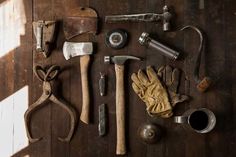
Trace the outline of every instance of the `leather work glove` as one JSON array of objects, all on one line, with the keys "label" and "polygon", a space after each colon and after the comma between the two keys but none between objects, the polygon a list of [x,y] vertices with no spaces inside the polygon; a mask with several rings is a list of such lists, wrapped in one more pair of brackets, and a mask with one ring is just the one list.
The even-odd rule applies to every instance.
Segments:
[{"label": "leather work glove", "polygon": [[[147,71],[148,79],[147,76],[140,70],[139,69],[138,75],[134,73],[130,78],[134,81],[133,82],[132,86],[135,92],[145,103],[147,107],[147,112],[152,116],[159,116],[163,118],[168,118],[172,116],[173,114],[172,110],[174,106],[178,103],[188,100],[189,98],[188,96],[177,94],[180,76],[180,72],[176,67],[173,71],[170,66],[163,66],[158,69],[158,73],[159,79],[153,69],[151,67],[147,67]],[[156,103],[150,103],[150,99],[157,99]],[[153,86],[161,86],[161,88],[150,88]],[[143,79],[144,77],[145,82],[149,82],[148,83],[144,83]],[[151,77],[156,79],[150,79],[150,75],[152,76]],[[163,84],[164,82],[164,87],[161,83],[161,80]],[[165,101],[161,100],[164,99]],[[167,90],[165,88],[166,86]]]},{"label": "leather work glove", "polygon": [[170,98],[170,102],[173,108],[177,103],[179,103],[183,102],[189,99],[189,96],[178,94],[178,88],[180,80],[180,70],[176,68],[172,69],[173,68],[168,65],[164,66],[162,66],[158,69],[158,73],[157,73],[162,82],[164,82],[167,87],[169,96]]},{"label": "leather work glove", "polygon": [[172,114],[172,107],[169,101],[167,90],[164,87],[158,77],[155,71],[149,66],[146,69],[146,71],[147,75],[142,72],[140,69],[137,74],[135,73],[132,74],[131,78],[133,81],[132,86],[135,92],[145,103],[147,112],[151,115],[156,115],[160,116],[168,114],[170,117]]}]

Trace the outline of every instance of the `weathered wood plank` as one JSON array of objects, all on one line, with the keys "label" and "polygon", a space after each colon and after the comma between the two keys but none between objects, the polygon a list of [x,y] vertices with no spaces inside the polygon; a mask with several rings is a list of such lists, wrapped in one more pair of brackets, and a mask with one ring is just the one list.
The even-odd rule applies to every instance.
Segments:
[{"label": "weathered wood plank", "polygon": [[[131,61],[126,64],[125,77],[127,94],[126,99],[126,126],[128,154],[124,156],[137,157],[146,157],[158,156],[162,157],[183,156],[193,157],[198,156],[227,156],[232,157],[236,155],[235,146],[235,111],[234,102],[235,86],[234,82],[235,78],[234,62],[235,58],[235,35],[235,2],[231,0],[223,1],[211,1],[150,0],[146,1],[138,0],[123,1],[69,0],[37,0],[32,1],[24,1],[27,22],[25,26],[26,33],[20,37],[21,45],[17,48],[12,50],[6,55],[0,58],[0,72],[5,75],[0,75],[0,100],[5,99],[27,84],[29,89],[29,105],[41,95],[42,82],[38,81],[32,72],[32,65],[38,63],[42,65],[56,64],[61,66],[62,72],[57,80],[58,89],[55,89],[57,96],[63,99],[76,108],[79,116],[81,111],[82,99],[80,76],[79,57],[66,61],[62,54],[62,45],[65,40],[61,23],[59,28],[56,48],[47,60],[40,54],[34,51],[35,38],[32,34],[32,20],[56,20],[63,21],[65,13],[78,6],[90,6],[98,11],[101,22],[100,33],[89,39],[97,43],[96,53],[92,57],[90,72],[91,92],[91,125],[86,125],[80,122],[78,117],[79,124],[74,137],[70,143],[62,143],[57,140],[57,136],[65,136],[68,132],[70,119],[67,113],[56,105],[49,103],[32,117],[32,129],[34,137],[45,136],[39,143],[33,144],[13,156],[21,156],[27,155],[34,157],[42,156],[73,157],[81,156],[86,157],[98,156],[103,157],[115,156],[116,141],[115,92],[115,74],[113,65],[104,65],[103,60],[104,55],[116,55],[127,54],[146,58],[141,62]],[[144,104],[132,90],[130,76],[140,68],[144,69],[148,64],[157,67],[163,64],[170,64],[183,70],[187,78],[181,80],[180,92],[190,95],[193,99],[189,102],[176,107],[175,112],[178,116],[189,108],[206,107],[215,112],[217,116],[217,125],[214,131],[206,135],[199,135],[180,125],[174,124],[172,119],[164,120],[147,116]],[[193,31],[163,33],[161,24],[130,23],[104,24],[104,16],[110,14],[120,14],[150,12],[161,12],[164,4],[172,6],[176,14],[176,19],[174,25],[175,30],[186,24],[193,24],[199,26],[206,32],[208,41],[206,53],[203,57],[203,63],[201,71],[201,76],[206,72],[217,81],[207,93],[201,94],[196,90],[192,75],[193,65],[198,44],[198,37]],[[184,60],[170,61],[156,52],[139,45],[137,39],[143,31],[151,33],[154,38],[184,52]],[[148,121],[161,125],[165,131],[165,135],[159,143],[154,145],[145,145],[138,139],[137,130],[139,126]],[[104,42],[105,32],[115,28],[122,28],[128,30],[130,37],[129,44],[123,50],[113,50],[105,46]],[[99,137],[97,129],[98,121],[98,106],[102,103],[108,103],[109,125],[108,134],[104,137]],[[108,75],[108,94],[104,97],[99,96],[98,83],[100,70]],[[86,38],[79,36],[73,41],[82,41]],[[204,4],[199,8],[200,1]],[[1,1],[0,8],[5,1]]]},{"label": "weathered wood plank", "polygon": [[[194,82],[193,75],[194,65],[196,58],[197,49],[199,44],[199,39],[198,35],[194,32],[189,30],[187,32],[187,29],[184,33],[184,49],[187,53],[188,54],[186,58],[185,65],[185,69],[187,78],[190,79],[185,83],[189,83],[189,93],[188,93],[192,98],[188,105],[185,109],[187,110],[191,108],[196,108],[204,106],[204,101],[203,99],[204,95],[197,91],[196,87],[196,83]],[[185,128],[186,139],[185,144],[185,150],[186,156],[205,156],[205,136],[203,135],[197,134],[188,128]],[[204,25],[204,15],[202,19],[201,9],[200,11],[199,6],[199,1],[189,2],[191,1],[185,1],[185,7],[184,5],[185,10],[184,13],[185,23],[197,26],[201,25],[202,21]],[[188,144],[188,143],[192,142],[193,138],[195,144],[199,146],[198,147],[194,147]],[[202,65],[204,65],[204,62],[201,62]]]},{"label": "weathered wood plank", "polygon": [[[41,109],[34,113],[32,117],[32,123],[31,123],[33,135],[35,137],[43,137],[43,140],[41,140],[39,146],[33,149],[33,156],[40,157],[38,156],[43,156],[48,157],[52,155],[52,148],[51,144],[52,140],[52,134],[51,136],[52,128],[51,120],[52,118],[51,109],[52,103],[48,101]],[[33,21],[44,20],[52,20],[53,18],[52,16],[51,1],[45,0],[36,1],[34,0],[33,3]],[[42,54],[35,51],[35,47],[36,41],[35,36],[31,36],[34,42],[33,49],[33,65],[34,67],[37,63],[38,64],[42,66],[47,66],[51,64],[51,58],[45,59],[43,55]],[[32,79],[33,88],[32,93],[33,101],[35,101],[39,98],[42,93],[42,82],[37,79],[33,73],[33,81]]]},{"label": "weathered wood plank", "polygon": [[[67,66],[67,62],[64,58],[62,50],[63,43],[65,39],[64,40],[63,25],[63,19],[65,15],[65,1],[57,0],[52,0],[51,5],[52,13],[51,18],[56,21],[57,21],[56,37],[55,48],[52,52],[50,56],[52,65],[56,65],[60,66],[61,70],[59,74],[57,79],[55,81],[54,87],[55,87],[54,91],[57,98],[62,101],[66,103],[66,105],[71,106],[73,106],[70,101],[71,85],[70,79],[71,73],[70,75],[69,69],[65,68]],[[70,128],[70,118],[68,113],[63,109],[57,105],[53,104],[51,112],[52,116],[51,124],[52,126],[52,134],[51,132],[52,140],[52,156],[70,156],[70,143],[68,142],[60,142],[57,137],[63,137],[67,136]],[[77,131],[76,129],[75,132]]]}]

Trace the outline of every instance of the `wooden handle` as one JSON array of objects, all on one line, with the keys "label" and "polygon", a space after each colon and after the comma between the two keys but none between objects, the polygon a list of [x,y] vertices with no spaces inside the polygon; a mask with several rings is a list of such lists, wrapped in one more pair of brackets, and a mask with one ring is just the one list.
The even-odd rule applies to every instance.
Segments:
[{"label": "wooden handle", "polygon": [[212,82],[211,78],[207,77],[205,77],[198,83],[197,87],[198,91],[203,92],[204,92],[208,89]]},{"label": "wooden handle", "polygon": [[89,113],[90,107],[89,109],[90,99],[89,93],[88,78],[88,67],[89,65],[90,57],[89,55],[85,55],[85,56],[80,57],[80,61],[81,75],[82,91],[82,100],[83,102],[82,107],[82,111],[80,116],[80,120],[85,123],[88,124],[89,122]]},{"label": "wooden handle", "polygon": [[125,103],[124,86],[124,65],[115,65],[116,79],[116,114],[117,132],[117,137],[116,154],[118,155],[122,155],[126,153],[125,135]]}]

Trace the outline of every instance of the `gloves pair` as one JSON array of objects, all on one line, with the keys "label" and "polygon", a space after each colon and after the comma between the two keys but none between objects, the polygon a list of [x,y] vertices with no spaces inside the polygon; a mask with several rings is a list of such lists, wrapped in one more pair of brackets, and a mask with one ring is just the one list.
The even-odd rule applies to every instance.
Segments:
[{"label": "gloves pair", "polygon": [[168,118],[172,116],[173,114],[173,107],[178,103],[183,102],[189,99],[189,97],[185,95],[181,95],[176,92],[178,92],[178,88],[180,77],[180,73],[179,69],[176,68],[172,69],[168,64],[167,66],[163,66],[158,69],[157,74],[151,66],[146,67],[146,74],[141,70],[139,70],[137,74],[135,73],[132,74],[131,78],[133,82],[132,85],[133,89],[137,95],[141,98],[141,100],[145,102],[146,106],[146,109],[149,115],[154,116],[159,116],[163,118]]}]

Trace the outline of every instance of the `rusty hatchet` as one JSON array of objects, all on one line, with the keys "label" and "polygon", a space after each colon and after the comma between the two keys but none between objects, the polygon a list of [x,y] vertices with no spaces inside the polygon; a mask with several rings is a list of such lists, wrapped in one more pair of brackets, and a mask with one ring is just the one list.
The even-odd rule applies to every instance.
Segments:
[{"label": "rusty hatchet", "polygon": [[90,58],[90,56],[93,52],[93,47],[92,42],[77,42],[79,43],[73,42],[65,42],[63,46],[63,53],[66,60],[77,56],[81,56],[80,59],[80,67],[81,75],[82,93],[82,101],[83,101],[81,114],[80,116],[80,120],[87,124],[89,123],[89,119],[90,101],[88,79],[88,70]]},{"label": "rusty hatchet", "polygon": [[[83,101],[81,114],[80,116],[80,120],[88,125],[89,121],[89,117],[90,99],[89,93],[88,74],[88,69],[90,60],[90,56],[93,52],[93,46],[92,42],[89,42],[85,41],[83,42],[65,42],[63,48],[63,53],[66,60],[76,56],[81,56],[80,59],[81,76],[82,92],[82,101]],[[90,8],[79,7],[75,9],[71,9],[64,20],[63,28],[66,39],[68,40],[79,35],[83,34],[83,37],[79,40],[83,39],[84,40],[89,40],[89,33],[96,34],[97,28],[97,15],[96,11]]]}]

